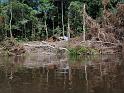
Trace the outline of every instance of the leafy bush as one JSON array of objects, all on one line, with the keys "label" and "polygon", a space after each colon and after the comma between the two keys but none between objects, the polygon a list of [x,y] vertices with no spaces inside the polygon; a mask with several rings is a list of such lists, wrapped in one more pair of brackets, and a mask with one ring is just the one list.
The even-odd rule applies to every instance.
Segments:
[{"label": "leafy bush", "polygon": [[81,46],[78,46],[74,48],[70,48],[69,50],[69,54],[72,55],[85,55],[88,54],[86,55],[96,54],[99,52],[95,49],[90,48]]}]

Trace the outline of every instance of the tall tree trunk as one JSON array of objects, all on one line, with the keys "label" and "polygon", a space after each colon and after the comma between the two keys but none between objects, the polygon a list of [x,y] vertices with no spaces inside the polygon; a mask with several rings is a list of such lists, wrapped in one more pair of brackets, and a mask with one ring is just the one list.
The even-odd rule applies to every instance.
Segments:
[{"label": "tall tree trunk", "polygon": [[61,1],[62,14],[62,25],[63,37],[65,36],[65,33],[64,30],[65,32],[64,27],[64,17],[63,8],[64,4],[63,6],[63,1]]},{"label": "tall tree trunk", "polygon": [[10,1],[10,20],[9,24],[10,30],[10,38],[12,39],[13,38],[12,31],[12,15],[13,17],[12,8],[12,3]]},{"label": "tall tree trunk", "polygon": [[[24,38],[26,39],[26,27],[25,22],[23,25]],[[21,9],[22,14],[22,18],[24,22],[24,20],[24,9]],[[22,3],[23,5],[24,3],[23,4],[24,0],[23,0]]]},{"label": "tall tree trunk", "polygon": [[4,24],[5,34],[5,38],[7,38],[7,33],[6,26],[7,22],[6,17],[5,15]]},{"label": "tall tree trunk", "polygon": [[55,27],[54,20],[54,16],[52,22],[53,20],[53,37],[54,35],[54,31]]},{"label": "tall tree trunk", "polygon": [[58,27],[60,23],[59,22],[59,8],[57,8],[58,18]]},{"label": "tall tree trunk", "polygon": [[48,41],[48,32],[46,19],[47,15],[45,12],[45,27],[47,39]]},{"label": "tall tree trunk", "polygon": [[85,24],[86,26],[85,21],[85,12],[86,14],[85,9],[85,3],[83,6],[83,41],[86,41],[85,35],[86,29]]},{"label": "tall tree trunk", "polygon": [[68,14],[68,39],[70,39],[70,24],[69,13]]}]

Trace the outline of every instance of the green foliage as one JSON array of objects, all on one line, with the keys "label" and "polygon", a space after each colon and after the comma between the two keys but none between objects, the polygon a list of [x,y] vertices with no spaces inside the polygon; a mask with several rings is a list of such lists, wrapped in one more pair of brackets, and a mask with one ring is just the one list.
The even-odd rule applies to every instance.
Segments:
[{"label": "green foliage", "polygon": [[107,7],[112,13],[117,13],[116,5],[117,5],[118,0],[110,0],[109,5],[108,3]]},{"label": "green foliage", "polygon": [[76,36],[80,34],[80,32],[81,34],[83,30],[82,23],[82,18],[83,20],[82,15],[82,8],[83,10],[82,6],[83,6],[81,2],[77,1],[73,1],[75,2],[71,2],[69,7],[68,8],[68,13],[69,11],[68,16],[70,20],[71,31],[72,30],[74,31],[70,33],[73,35],[71,36]]},{"label": "green foliage", "polygon": [[[33,25],[31,26],[35,26],[38,21],[36,16],[35,18],[35,16],[37,12],[30,7],[26,4],[25,4],[18,2],[12,2],[8,4],[3,7],[2,7],[0,15],[1,14],[3,14],[5,19],[6,19],[5,22],[4,28],[2,28],[6,31],[10,30],[9,29],[10,13],[10,9],[12,4],[12,30],[16,37],[21,36],[22,36],[22,38],[28,34],[26,31],[28,29],[30,29],[30,27],[24,27],[24,26],[29,24],[29,23]],[[14,32],[15,30],[19,32]],[[20,34],[16,34],[16,33],[20,33]],[[21,34],[22,32],[24,34]]]},{"label": "green foliage", "polygon": [[62,34],[62,30],[58,25],[54,30],[54,35],[56,36],[60,36]]},{"label": "green foliage", "polygon": [[101,16],[103,8],[102,4],[102,0],[88,0],[86,1],[87,7],[87,12],[91,17],[95,19],[96,18],[100,16]]},{"label": "green foliage", "polygon": [[70,48],[69,51],[70,53],[68,54],[73,55],[82,55],[89,54],[89,55],[93,54],[97,54],[98,53],[97,50],[90,48],[82,46],[78,46],[74,48]]},{"label": "green foliage", "polygon": [[[11,4],[12,6],[12,30],[11,28],[14,37],[19,39],[26,40],[41,40],[46,39],[46,35],[47,35],[45,31],[47,29],[44,27],[48,26],[47,27],[49,37],[54,36],[52,35],[61,36],[62,34],[62,23],[61,18],[62,20],[61,6],[57,6],[57,4],[55,4],[53,0],[40,0],[40,2],[38,3],[32,2],[29,0],[10,0],[12,1],[8,3],[4,3],[0,4],[0,16],[4,17],[4,21],[2,25],[0,22],[0,38],[1,40],[6,37],[9,37],[9,33],[10,27],[9,22],[10,24],[10,18],[11,12],[10,14]],[[74,37],[80,35],[83,31],[83,26],[82,22],[83,20],[82,15],[83,5],[85,2],[86,6],[86,10],[88,14],[89,15],[93,18],[95,19],[101,16],[102,14],[103,9],[102,0],[66,0],[67,2],[68,3],[64,3],[64,20],[65,30],[65,34],[67,34],[68,23],[68,19],[67,21],[68,17],[70,22],[71,37]],[[108,9],[111,10],[114,14],[117,11],[116,6],[118,2],[124,2],[123,0],[110,0],[110,2],[107,6]],[[36,10],[35,11],[34,6],[37,6],[38,9]],[[45,24],[46,21],[46,26]],[[54,27],[53,25],[54,23]]]}]

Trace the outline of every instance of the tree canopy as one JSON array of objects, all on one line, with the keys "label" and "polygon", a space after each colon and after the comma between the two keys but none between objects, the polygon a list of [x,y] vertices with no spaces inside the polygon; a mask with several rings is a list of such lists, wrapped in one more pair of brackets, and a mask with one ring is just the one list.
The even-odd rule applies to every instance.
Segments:
[{"label": "tree canopy", "polygon": [[[57,35],[62,36],[62,32],[63,28],[66,36],[67,34],[68,23],[67,19],[69,18],[70,24],[69,24],[71,32],[70,33],[72,37],[78,35],[83,32],[83,26],[82,22],[83,18],[82,13],[83,9],[83,5],[85,2],[86,6],[86,10],[87,14],[93,18],[93,19],[97,19],[103,15],[104,5],[103,6],[103,1],[109,1],[106,6],[105,8],[110,10],[111,11],[115,11],[117,10],[116,5],[121,2],[123,3],[124,1],[122,0],[78,0],[62,0],[64,1],[58,0],[9,0],[2,0],[0,3],[0,33],[2,33],[0,38],[2,39],[6,37],[10,37],[9,31],[11,28],[13,37],[19,39],[34,40],[32,39],[40,40],[48,38],[52,36]],[[10,21],[12,15],[11,26],[12,26],[10,29]],[[63,10],[62,11],[62,6],[63,6]],[[62,4],[60,3],[63,3],[63,5]]]}]

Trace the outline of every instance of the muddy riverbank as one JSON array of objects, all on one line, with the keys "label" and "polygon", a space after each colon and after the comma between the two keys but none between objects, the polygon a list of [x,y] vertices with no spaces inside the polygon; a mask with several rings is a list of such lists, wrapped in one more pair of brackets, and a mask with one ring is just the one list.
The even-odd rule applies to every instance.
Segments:
[{"label": "muddy riverbank", "polygon": [[[94,40],[88,41],[90,40],[85,41],[85,42],[81,40],[80,36],[79,38],[72,38],[68,41],[62,40],[53,42],[52,40],[52,42],[46,41],[38,41],[22,42],[18,42],[14,40],[12,41],[9,39],[8,39],[1,43],[0,52],[1,55],[14,55],[14,56],[18,55],[22,55],[26,53],[27,54],[31,54],[48,55],[59,55],[57,56],[65,55],[67,56],[70,51],[68,50],[73,48],[75,51],[75,48],[80,47],[81,49],[82,50],[84,47],[86,50],[95,50],[97,52],[93,54],[117,54],[122,52],[123,46],[121,43],[113,43],[100,41]],[[88,51],[88,53],[86,52],[87,53],[82,53],[80,54],[90,54],[90,52]],[[84,50],[85,51],[81,51],[82,52],[86,51]]]}]

